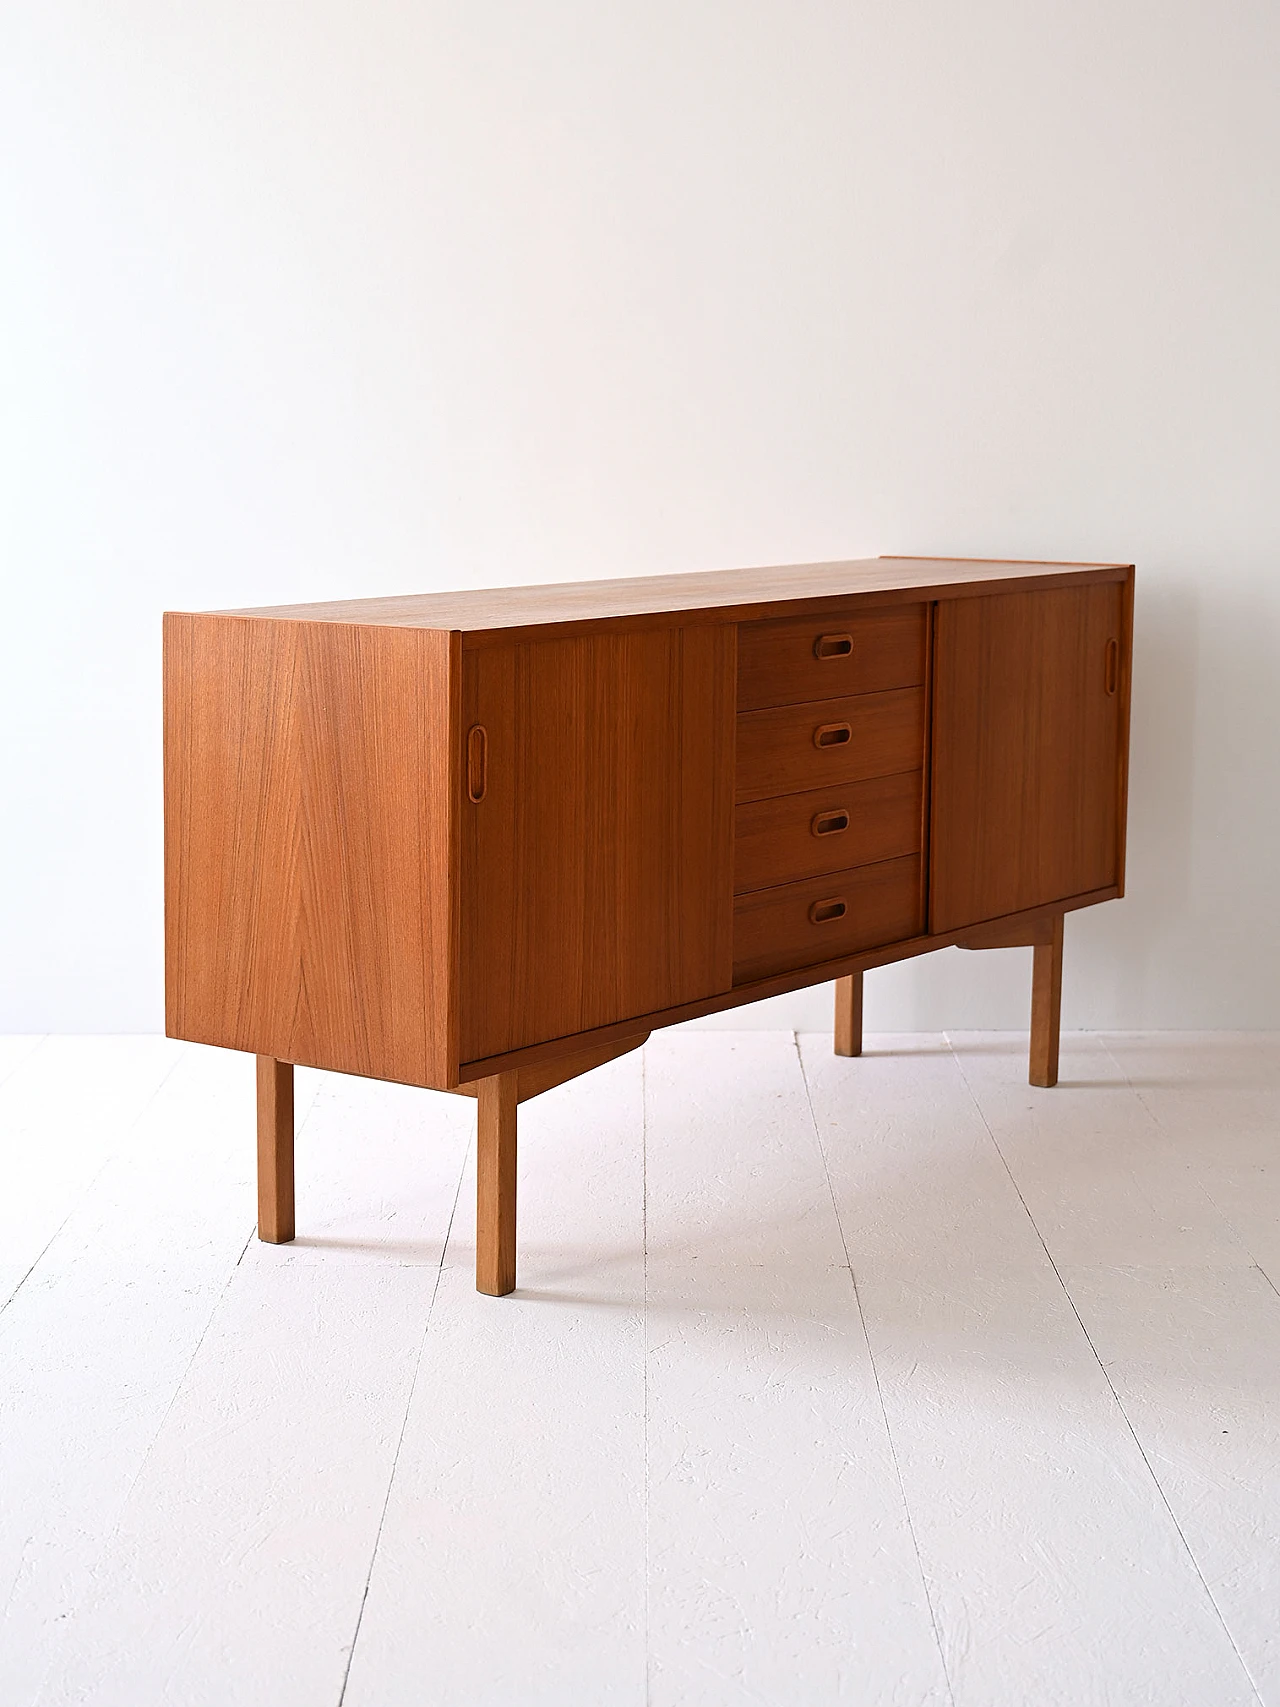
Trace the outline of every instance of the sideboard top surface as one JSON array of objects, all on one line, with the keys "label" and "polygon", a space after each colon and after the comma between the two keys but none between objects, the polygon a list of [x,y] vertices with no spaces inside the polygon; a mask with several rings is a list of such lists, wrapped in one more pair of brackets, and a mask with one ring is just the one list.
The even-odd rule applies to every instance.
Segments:
[{"label": "sideboard top surface", "polygon": [[726,611],[739,616],[785,614],[788,607],[843,597],[954,597],[996,589],[1013,580],[1042,587],[1118,577],[1130,564],[890,557],[861,560],[408,595],[231,610],[211,614],[285,620],[452,630],[466,633],[703,611]]}]

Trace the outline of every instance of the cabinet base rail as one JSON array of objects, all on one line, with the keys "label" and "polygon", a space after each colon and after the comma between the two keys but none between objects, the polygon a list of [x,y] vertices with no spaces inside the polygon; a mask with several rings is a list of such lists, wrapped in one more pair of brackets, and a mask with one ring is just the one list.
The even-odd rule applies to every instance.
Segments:
[{"label": "cabinet base rail", "polygon": [[[472,1095],[477,1101],[477,1173],[476,1288],[483,1294],[503,1297],[516,1289],[517,1105],[641,1046],[650,1034],[646,1031],[620,1043],[605,1044],[560,1060],[510,1068],[457,1088],[456,1094]],[[261,1241],[284,1244],[295,1238],[293,1065],[261,1054],[257,1058],[258,1228]],[[960,946],[971,949],[1029,946],[1033,948],[1029,1083],[1047,1089],[1058,1083],[1064,916],[1059,913],[1032,923],[974,932]],[[834,1053],[854,1058],[862,1053],[863,972],[856,971],[835,980]]]}]

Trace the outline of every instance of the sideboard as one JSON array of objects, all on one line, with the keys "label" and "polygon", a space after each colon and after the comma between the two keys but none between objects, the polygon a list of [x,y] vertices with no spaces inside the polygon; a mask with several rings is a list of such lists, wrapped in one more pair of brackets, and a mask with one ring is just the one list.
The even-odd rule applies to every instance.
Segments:
[{"label": "sideboard", "polygon": [[166,1015],[168,1035],[257,1055],[260,1238],[281,1243],[294,1237],[293,1065],[300,1064],[475,1096],[478,1114],[477,1287],[498,1296],[516,1286],[516,1105],[640,1045],[654,1028],[834,979],[836,1052],[858,1055],[865,970],[944,947],[1033,946],[1030,1081],[1056,1083],[1064,913],[1123,894],[1133,566],[880,557],[863,561],[164,616]]}]

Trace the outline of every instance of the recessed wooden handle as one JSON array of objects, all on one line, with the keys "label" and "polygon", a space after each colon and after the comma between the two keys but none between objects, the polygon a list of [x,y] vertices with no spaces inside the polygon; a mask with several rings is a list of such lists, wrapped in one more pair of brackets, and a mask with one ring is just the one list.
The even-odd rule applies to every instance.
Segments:
[{"label": "recessed wooden handle", "polygon": [[837,920],[843,917],[847,911],[847,904],[844,898],[837,897],[814,902],[810,907],[808,916],[811,922],[816,925]]},{"label": "recessed wooden handle", "polygon": [[815,641],[813,650],[815,657],[821,660],[849,656],[853,649],[853,637],[850,633],[820,635]]},{"label": "recessed wooden handle", "polygon": [[1107,641],[1105,652],[1104,681],[1106,694],[1111,697],[1117,692],[1119,683],[1119,657],[1120,649],[1118,639],[1112,638]]},{"label": "recessed wooden handle", "polygon": [[814,731],[813,740],[815,747],[822,749],[846,744],[851,740],[852,732],[850,723],[833,723],[818,726]]},{"label": "recessed wooden handle", "polygon": [[480,803],[485,795],[487,783],[487,733],[484,726],[477,724],[471,728],[467,736],[466,757],[467,791],[469,800],[473,803]]},{"label": "recessed wooden handle", "polygon": [[843,832],[849,828],[850,816],[847,810],[837,809],[816,814],[811,823],[811,832],[815,837],[827,836]]}]

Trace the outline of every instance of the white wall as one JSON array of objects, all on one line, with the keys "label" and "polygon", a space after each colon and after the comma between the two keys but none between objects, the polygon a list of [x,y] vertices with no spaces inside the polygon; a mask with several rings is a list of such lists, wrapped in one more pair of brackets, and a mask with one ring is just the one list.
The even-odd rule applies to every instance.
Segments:
[{"label": "white wall", "polygon": [[[0,1029],[147,1029],[161,1024],[158,646],[160,611],[894,552],[1127,558],[1139,563],[1129,900],[1068,921],[1067,1025],[1278,1026],[1276,838],[1280,823],[1280,237],[1280,9],[1273,0],[1218,4],[692,0],[399,3],[8,0],[0,17],[0,563],[3,575]],[[949,953],[869,979],[871,1027],[1025,1024],[1027,956]],[[824,1023],[830,996],[815,992],[736,1018]]]}]

